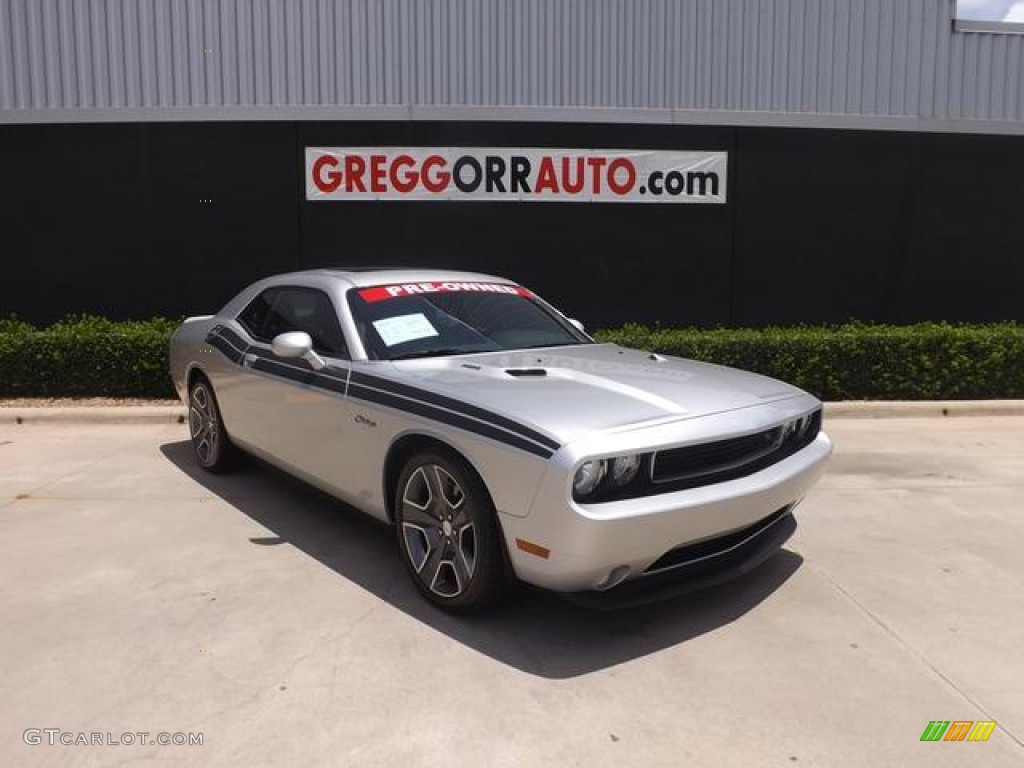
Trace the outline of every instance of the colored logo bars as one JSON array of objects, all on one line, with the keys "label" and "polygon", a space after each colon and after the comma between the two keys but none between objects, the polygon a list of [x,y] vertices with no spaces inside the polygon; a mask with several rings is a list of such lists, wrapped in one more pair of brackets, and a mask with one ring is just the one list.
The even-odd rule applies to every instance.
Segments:
[{"label": "colored logo bars", "polygon": [[998,723],[994,721],[930,721],[919,741],[987,741]]}]

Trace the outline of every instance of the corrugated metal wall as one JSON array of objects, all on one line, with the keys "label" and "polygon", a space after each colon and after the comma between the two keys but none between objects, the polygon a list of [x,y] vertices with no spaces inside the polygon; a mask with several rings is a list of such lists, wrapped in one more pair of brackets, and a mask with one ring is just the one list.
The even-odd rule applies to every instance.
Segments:
[{"label": "corrugated metal wall", "polygon": [[1024,121],[1024,36],[953,32],[951,0],[0,0],[0,122],[16,119],[16,113],[56,110],[84,111],[125,109],[137,117],[139,109],[210,108],[211,118],[223,107],[331,106],[464,107],[479,109],[506,106],[635,110],[701,110],[830,115],[904,116],[943,120]]}]

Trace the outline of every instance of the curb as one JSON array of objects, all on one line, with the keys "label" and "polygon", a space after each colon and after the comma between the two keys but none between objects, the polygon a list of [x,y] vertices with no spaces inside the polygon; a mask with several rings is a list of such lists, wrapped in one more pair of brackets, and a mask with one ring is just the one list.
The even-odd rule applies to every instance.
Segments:
[{"label": "curb", "polygon": [[[955,417],[1024,417],[1024,400],[987,400],[983,401],[854,401],[830,402],[825,404],[825,417],[829,419],[946,418]],[[37,406],[0,408],[0,424],[185,424],[186,409],[183,405],[155,406],[127,406]]]},{"label": "curb", "polygon": [[830,419],[928,418],[971,417],[1003,417],[1024,416],[1024,400],[982,400],[978,401],[846,401],[825,403],[824,416]]},{"label": "curb", "polygon": [[185,424],[186,410],[182,404],[169,406],[83,406],[51,407],[41,406],[0,408],[0,424],[169,424]]}]

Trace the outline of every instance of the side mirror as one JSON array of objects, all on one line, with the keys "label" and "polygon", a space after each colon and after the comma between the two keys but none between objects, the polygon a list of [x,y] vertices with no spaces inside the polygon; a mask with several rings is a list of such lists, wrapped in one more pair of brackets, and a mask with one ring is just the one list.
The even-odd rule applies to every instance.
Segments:
[{"label": "side mirror", "polygon": [[569,323],[570,324],[581,333],[585,333],[585,328],[582,322],[576,319],[572,318],[566,318]]},{"label": "side mirror", "polygon": [[272,350],[274,355],[283,358],[298,358],[305,359],[315,370],[319,370],[326,366],[326,362],[312,349],[313,343],[308,333],[297,331],[279,334],[272,341]]}]

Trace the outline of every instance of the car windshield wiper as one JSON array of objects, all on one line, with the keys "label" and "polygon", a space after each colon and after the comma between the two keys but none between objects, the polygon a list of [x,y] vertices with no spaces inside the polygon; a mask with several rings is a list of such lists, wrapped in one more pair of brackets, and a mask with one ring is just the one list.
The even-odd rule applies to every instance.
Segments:
[{"label": "car windshield wiper", "polygon": [[517,348],[523,350],[539,349],[549,347],[556,347],[582,345],[592,343],[587,341],[570,341],[568,342],[546,343],[542,344],[532,345]]},{"label": "car windshield wiper", "polygon": [[476,352],[493,351],[489,350],[469,349],[457,347],[438,347],[408,352],[389,358],[390,361],[395,361],[440,356],[472,353]]}]

